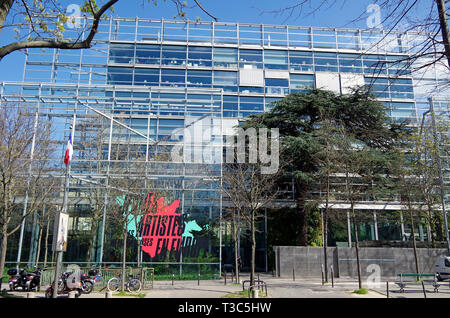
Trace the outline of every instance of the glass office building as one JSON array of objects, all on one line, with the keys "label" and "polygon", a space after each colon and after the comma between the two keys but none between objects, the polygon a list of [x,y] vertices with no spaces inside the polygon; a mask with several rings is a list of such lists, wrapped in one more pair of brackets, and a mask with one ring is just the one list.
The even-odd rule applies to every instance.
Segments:
[{"label": "glass office building", "polygon": [[[222,217],[228,203],[223,201],[217,183],[220,179],[224,136],[245,117],[268,110],[273,102],[290,93],[316,87],[347,94],[353,85],[370,85],[373,91],[386,106],[393,121],[406,119],[418,124],[429,105],[428,97],[439,96],[439,101],[434,104],[436,111],[448,112],[447,91],[441,85],[449,76],[436,65],[429,67],[418,76],[410,71],[416,66],[403,61],[423,39],[425,35],[374,30],[342,29],[233,23],[175,21],[133,18],[110,18],[102,20],[92,48],[85,50],[28,50],[26,57],[23,79],[21,83],[3,82],[0,88],[1,102],[19,104],[38,110],[40,115],[50,117],[55,132],[53,136],[59,147],[53,159],[62,179],[64,174],[63,154],[72,122],[76,122],[69,194],[70,228],[69,244],[65,261],[86,261],[86,236],[92,228],[91,202],[86,192],[93,187],[105,188],[111,176],[127,175],[142,176],[158,191],[166,193],[166,205],[176,201],[179,205],[177,213],[187,216],[179,250],[172,259],[167,253],[143,252],[143,261],[150,263],[161,262],[188,265],[201,263],[217,269],[231,257],[230,224]],[[358,208],[373,213],[373,220],[367,223],[363,230],[366,240],[401,239],[407,231],[403,225],[391,232],[392,225],[377,223],[377,214],[400,209],[398,202],[368,202],[360,203]],[[106,207],[99,224],[91,258],[93,262],[119,262],[121,239],[113,235]],[[194,144],[194,149],[201,149],[202,157],[179,163],[166,160],[174,146],[187,143],[186,132],[200,129],[203,144]],[[35,230],[30,216],[25,227],[22,261],[35,255]],[[267,270],[267,219],[261,226],[262,232],[258,240],[257,265],[259,270]],[[12,243],[8,251],[8,261],[15,260],[18,248]],[[147,163],[144,172],[131,168],[139,162]],[[136,261],[135,250],[131,249],[129,261]],[[426,240],[426,229],[421,229],[421,239]],[[62,194],[57,194],[54,200],[59,203]],[[244,237],[241,252],[246,253]],[[288,190],[285,205],[290,205]],[[93,151],[97,146],[102,151]]]}]

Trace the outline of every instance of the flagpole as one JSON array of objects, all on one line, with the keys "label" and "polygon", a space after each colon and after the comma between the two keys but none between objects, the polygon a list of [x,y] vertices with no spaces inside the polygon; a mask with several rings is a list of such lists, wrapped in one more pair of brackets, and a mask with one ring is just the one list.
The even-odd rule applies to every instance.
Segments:
[{"label": "flagpole", "polygon": [[[67,214],[68,200],[68,192],[70,184],[70,170],[71,161],[70,157],[66,165],[65,177],[64,192],[63,202],[61,212],[56,215],[55,224],[59,225],[54,227],[54,237],[58,235],[59,227],[60,213]],[[53,291],[52,298],[57,298],[58,286],[59,277],[61,276],[61,272],[63,251],[64,247],[60,248],[55,243],[54,247],[57,251],[57,257],[55,271],[55,275],[53,285]],[[71,126],[71,131],[70,136],[73,150],[73,144],[75,129],[76,113],[74,113],[73,123]]]}]

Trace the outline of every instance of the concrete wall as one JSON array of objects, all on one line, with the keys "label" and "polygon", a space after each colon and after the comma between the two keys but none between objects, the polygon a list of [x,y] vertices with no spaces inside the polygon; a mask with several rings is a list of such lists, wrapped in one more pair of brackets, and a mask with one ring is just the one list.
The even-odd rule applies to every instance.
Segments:
[{"label": "concrete wall", "polygon": [[[321,277],[321,270],[323,262],[323,247],[274,246],[275,256],[276,275],[279,277],[293,277],[293,270],[296,277]],[[391,278],[400,273],[416,273],[415,267],[414,250],[411,248],[360,248],[360,255],[361,271],[362,277],[366,278],[373,273],[376,267],[371,264],[375,264],[379,266],[380,272],[382,278]],[[341,247],[330,247],[327,249],[328,269],[333,265],[335,277],[357,277],[357,270],[356,253],[355,248]],[[421,273],[434,273],[434,265],[435,259],[439,256],[446,255],[446,249],[418,248],[419,269]]]}]

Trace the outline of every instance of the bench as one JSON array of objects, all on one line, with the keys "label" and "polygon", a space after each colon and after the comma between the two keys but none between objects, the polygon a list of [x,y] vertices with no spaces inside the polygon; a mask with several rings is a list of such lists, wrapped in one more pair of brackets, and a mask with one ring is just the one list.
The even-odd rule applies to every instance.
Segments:
[{"label": "bench", "polygon": [[[423,283],[432,285],[434,289],[434,292],[438,292],[438,287],[439,289],[440,285],[437,280],[436,274],[419,274],[406,273],[402,273],[397,275],[400,279],[400,281],[396,281],[395,284],[397,284],[400,288],[400,292],[404,292],[406,286],[409,285],[418,285]],[[409,278],[407,277],[412,277],[416,279],[414,280],[406,280],[405,282],[404,278]],[[421,280],[422,277],[433,277],[433,279],[432,279],[424,280],[426,279]]]}]

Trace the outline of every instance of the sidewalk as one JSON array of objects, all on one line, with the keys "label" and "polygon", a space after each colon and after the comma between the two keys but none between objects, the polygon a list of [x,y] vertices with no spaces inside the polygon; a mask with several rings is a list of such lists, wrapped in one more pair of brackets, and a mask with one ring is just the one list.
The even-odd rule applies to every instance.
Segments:
[{"label": "sidewalk", "polygon": [[[268,298],[387,298],[386,287],[386,282],[380,282],[379,288],[374,288],[368,289],[368,294],[359,295],[352,292],[358,288],[357,280],[349,278],[339,278],[334,280],[334,287],[329,283],[322,285],[320,278],[297,278],[296,280],[285,278],[276,278],[269,274],[260,274],[260,279],[266,282],[268,291]],[[197,298],[218,298],[229,297],[231,292],[237,294],[243,290],[242,285],[234,283],[228,278],[226,286],[225,282],[222,278],[221,280],[201,280],[199,286],[197,280],[193,281],[174,281],[174,285],[169,281],[155,281],[153,289],[140,291],[141,294],[145,294],[145,298],[182,298],[186,299]],[[389,297],[394,298],[425,298],[421,288],[414,287],[407,289],[404,293],[400,293],[397,285],[390,283],[390,288]],[[438,294],[429,289],[431,288],[427,288],[427,298],[450,298],[450,290],[448,282],[443,282]],[[85,295],[83,295],[79,298],[105,298],[106,290]],[[8,296],[27,298],[27,293],[22,291],[8,292]],[[44,298],[45,287],[39,292],[34,293],[35,298]],[[133,296],[113,296],[113,298],[136,298]],[[240,280],[247,280],[249,275],[243,275]],[[3,283],[2,288],[8,290],[7,284]],[[367,287],[364,281],[362,286]],[[67,297],[65,294],[59,297]],[[245,284],[247,289],[248,283]]]}]

